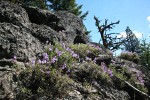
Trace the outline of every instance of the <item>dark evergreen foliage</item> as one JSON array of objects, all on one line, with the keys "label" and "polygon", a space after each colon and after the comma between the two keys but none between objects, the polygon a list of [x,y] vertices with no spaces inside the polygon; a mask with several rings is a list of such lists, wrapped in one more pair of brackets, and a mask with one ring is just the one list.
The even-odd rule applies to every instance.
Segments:
[{"label": "dark evergreen foliage", "polygon": [[47,0],[49,3],[48,7],[52,10],[54,11],[61,10],[65,10],[78,16],[82,18],[83,19],[87,16],[88,12],[88,11],[85,13],[83,15],[81,9],[83,5],[78,5],[76,2],[76,0]]},{"label": "dark evergreen foliage", "polygon": [[126,35],[126,41],[123,43],[125,51],[133,52],[140,53],[140,49],[139,45],[140,43],[138,39],[135,35],[130,29],[128,26],[126,30],[125,29],[126,33],[127,37]]},{"label": "dark evergreen foliage", "polygon": [[76,2],[76,0],[8,0],[6,1],[10,1],[14,3],[21,4],[25,6],[33,6],[43,9],[48,9],[53,11],[64,10],[74,14],[78,16],[82,19],[86,19],[84,18],[88,15],[88,11],[84,13],[82,13],[81,9],[83,5],[78,5]]},{"label": "dark evergreen foliage", "polygon": [[146,43],[146,39],[143,39],[141,44],[140,45],[141,53],[138,55],[140,55],[140,59],[141,65],[142,65],[150,69],[150,44],[148,43]]}]

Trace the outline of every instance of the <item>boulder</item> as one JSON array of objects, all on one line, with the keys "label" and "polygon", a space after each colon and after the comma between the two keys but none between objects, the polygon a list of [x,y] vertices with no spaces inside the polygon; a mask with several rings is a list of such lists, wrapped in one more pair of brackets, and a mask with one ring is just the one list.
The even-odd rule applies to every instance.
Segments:
[{"label": "boulder", "polygon": [[28,25],[26,24],[30,23],[28,16],[28,15],[24,9],[20,6],[9,2],[0,1],[0,22],[3,22],[12,23],[19,26],[22,25]]},{"label": "boulder", "polygon": [[86,41],[84,37],[84,26],[81,19],[72,14],[65,11],[60,11],[53,13],[47,10],[42,10],[37,8],[31,7],[22,7],[16,4],[11,3],[2,1],[0,4],[0,32],[0,59],[4,58],[9,59],[13,57],[13,56],[17,56],[17,60],[24,61],[28,61],[35,57],[36,53],[43,52],[43,48],[46,44],[47,41],[52,44],[54,44],[57,42],[79,43],[86,43]]},{"label": "boulder", "polygon": [[10,59],[14,57],[12,56],[16,56],[18,58],[16,58],[17,60],[25,62],[25,61],[29,61],[29,59],[30,59],[36,55],[36,53],[44,51],[42,49],[43,47],[39,40],[33,36],[32,35],[30,31],[30,30],[27,29],[22,26],[17,26],[11,23],[0,23],[0,34],[1,32],[0,37],[0,59],[6,58],[4,59]]},{"label": "boulder", "polygon": [[[29,18],[31,22],[39,25],[46,25],[50,27],[57,32],[61,33],[58,35],[62,36],[62,33],[66,33],[64,34],[63,34],[65,38],[64,40],[65,40],[70,43],[86,43],[89,41],[86,38],[84,25],[81,19],[76,16],[72,14],[67,12],[68,11],[58,11],[54,13],[50,11],[46,10],[42,10],[34,7],[24,7],[23,5],[23,7],[26,11],[28,14]],[[62,31],[64,32],[61,32]]]}]

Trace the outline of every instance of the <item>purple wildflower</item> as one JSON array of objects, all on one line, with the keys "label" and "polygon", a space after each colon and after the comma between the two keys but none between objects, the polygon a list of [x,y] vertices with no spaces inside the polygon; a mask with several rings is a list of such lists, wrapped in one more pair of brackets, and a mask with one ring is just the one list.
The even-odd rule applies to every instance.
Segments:
[{"label": "purple wildflower", "polygon": [[54,63],[58,60],[55,55],[51,60],[51,63]]},{"label": "purple wildflower", "polygon": [[35,65],[35,60],[32,60],[31,63],[33,65]]},{"label": "purple wildflower", "polygon": [[101,62],[102,69],[103,68],[107,67],[105,66],[107,65],[103,62]]},{"label": "purple wildflower", "polygon": [[105,63],[103,62],[101,62],[102,69],[104,73],[107,73],[111,78],[113,76],[113,72],[109,69],[107,67]]},{"label": "purple wildflower", "polygon": [[103,71],[105,74],[108,70],[107,67],[103,67]]},{"label": "purple wildflower", "polygon": [[57,55],[58,53],[58,56],[60,56],[64,53],[62,51],[58,51]]},{"label": "purple wildflower", "polygon": [[45,60],[42,60],[41,63],[44,64],[48,61]]},{"label": "purple wildflower", "polygon": [[50,74],[50,71],[46,71],[46,74]]},{"label": "purple wildflower", "polygon": [[144,85],[144,81],[142,77],[138,77],[138,79],[141,85]]},{"label": "purple wildflower", "polygon": [[69,52],[72,54],[75,52],[72,50]]},{"label": "purple wildflower", "polygon": [[65,63],[62,67],[62,70],[66,68],[66,64]]},{"label": "purple wildflower", "polygon": [[49,58],[49,57],[47,53],[43,53],[43,60],[47,60],[48,62]]},{"label": "purple wildflower", "polygon": [[56,47],[55,51],[59,57],[60,56],[64,53],[61,51],[59,51]]},{"label": "purple wildflower", "polygon": [[94,58],[93,62],[95,62],[95,64],[98,58]]},{"label": "purple wildflower", "polygon": [[89,46],[91,46],[99,50],[102,50],[102,48],[100,48],[100,47],[93,44],[89,44]]},{"label": "purple wildflower", "polygon": [[66,46],[65,43],[62,43],[62,46],[65,50]]},{"label": "purple wildflower", "polygon": [[111,71],[109,68],[107,72],[110,77],[114,76],[113,75],[112,71]]},{"label": "purple wildflower", "polygon": [[14,60],[18,59],[17,58],[14,54],[13,59]]},{"label": "purple wildflower", "polygon": [[43,62],[39,59],[38,62],[40,64]]},{"label": "purple wildflower", "polygon": [[74,53],[71,55],[75,58],[78,58],[78,55],[75,53]]},{"label": "purple wildflower", "polygon": [[91,58],[87,57],[86,56],[86,61],[91,61]]},{"label": "purple wildflower", "polygon": [[69,47],[65,49],[67,50],[65,51],[70,51],[68,52],[72,51]]},{"label": "purple wildflower", "polygon": [[52,51],[54,49],[51,47],[49,47],[49,51]]}]

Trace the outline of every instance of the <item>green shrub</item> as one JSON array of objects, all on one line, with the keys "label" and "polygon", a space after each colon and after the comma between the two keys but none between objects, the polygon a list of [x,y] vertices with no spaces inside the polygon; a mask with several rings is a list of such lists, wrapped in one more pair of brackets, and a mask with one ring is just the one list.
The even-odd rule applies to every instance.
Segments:
[{"label": "green shrub", "polygon": [[119,57],[120,58],[130,61],[133,61],[135,63],[139,63],[139,55],[137,53],[133,52],[122,52]]},{"label": "green shrub", "polygon": [[145,42],[147,41],[145,40],[143,40],[140,46],[141,50],[141,53],[139,54],[140,58],[140,64],[143,66],[148,68],[149,70],[150,68],[150,44]]},{"label": "green shrub", "polygon": [[81,58],[86,59],[86,57],[88,57],[92,59],[92,60],[96,57],[98,57],[98,55],[102,54],[106,54],[106,55],[111,53],[107,51],[105,51],[103,49],[98,46],[90,44],[74,44],[76,45],[72,45],[68,46],[76,53],[78,53],[78,54]]}]

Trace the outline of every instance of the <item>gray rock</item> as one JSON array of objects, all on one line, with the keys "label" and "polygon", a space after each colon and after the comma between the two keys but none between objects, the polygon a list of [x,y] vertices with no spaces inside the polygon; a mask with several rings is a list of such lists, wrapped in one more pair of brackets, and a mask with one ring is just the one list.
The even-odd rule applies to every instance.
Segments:
[{"label": "gray rock", "polygon": [[[67,41],[69,42],[70,41],[72,43],[76,43],[75,38],[78,39],[76,38],[84,37],[85,30],[84,27],[82,20],[74,15],[70,13],[68,13],[65,11],[57,11],[59,12],[55,12],[55,14],[59,19],[58,23],[57,24],[58,27],[62,28],[63,31],[64,29],[67,37]],[[82,40],[82,43],[86,43],[86,41]],[[59,32],[59,29],[58,30]]]},{"label": "gray rock", "polygon": [[[33,7],[24,7],[24,8],[27,12],[30,20],[31,22],[39,25],[46,25],[50,27],[54,30],[58,32],[63,31],[65,32],[65,37],[67,38],[63,39],[70,43],[85,43],[89,41],[86,38],[84,26],[82,20],[76,16],[72,14],[67,12],[68,11],[58,11],[54,13],[51,12],[47,10],[43,10]],[[62,34],[60,34],[58,35],[62,37]]]},{"label": "gray rock", "polygon": [[43,47],[39,40],[32,36],[31,32],[25,28],[20,26],[17,26],[13,24],[9,23],[0,23],[0,51],[3,51],[1,52],[0,53],[0,59],[4,58],[9,59],[13,58],[13,56],[17,56],[17,60],[23,61],[27,61],[36,55],[36,53],[44,51],[42,50],[42,46]]},{"label": "gray rock", "polygon": [[0,55],[0,59],[4,58],[9,59],[13,57],[13,56],[17,56],[17,60],[23,61],[27,61],[35,57],[36,53],[43,52],[43,48],[46,43],[46,41],[48,41],[52,44],[54,44],[58,41],[62,42],[75,43],[86,43],[86,39],[85,41],[84,36],[85,29],[84,31],[84,26],[81,19],[72,14],[65,11],[59,11],[55,13],[53,13],[47,10],[43,10],[32,7],[26,7],[22,8],[21,6],[14,4],[2,1],[0,4],[0,32],[0,51],[1,49]]},{"label": "gray rock", "polygon": [[12,23],[16,25],[28,25],[26,24],[30,23],[28,16],[26,12],[23,8],[18,5],[14,4],[8,2],[0,1],[0,22],[3,22]]}]

